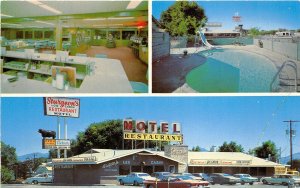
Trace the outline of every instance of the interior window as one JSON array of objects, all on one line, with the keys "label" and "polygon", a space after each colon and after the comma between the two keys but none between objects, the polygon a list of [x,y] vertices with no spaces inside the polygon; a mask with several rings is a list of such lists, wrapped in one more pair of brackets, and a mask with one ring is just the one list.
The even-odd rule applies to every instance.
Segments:
[{"label": "interior window", "polygon": [[25,39],[32,39],[33,35],[33,32],[31,31],[25,31]]}]

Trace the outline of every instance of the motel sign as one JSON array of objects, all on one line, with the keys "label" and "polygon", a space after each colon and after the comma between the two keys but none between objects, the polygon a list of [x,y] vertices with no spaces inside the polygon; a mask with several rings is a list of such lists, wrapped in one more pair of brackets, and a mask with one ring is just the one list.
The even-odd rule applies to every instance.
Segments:
[{"label": "motel sign", "polygon": [[[135,130],[133,124],[133,120],[129,119],[125,119],[124,121],[123,119],[123,131],[126,132],[134,132],[134,129],[136,133],[145,133],[147,128],[147,133],[151,133],[155,134],[158,133],[158,129],[157,122],[155,121],[148,121],[148,125],[145,124],[147,123],[143,120],[136,120],[135,126]],[[170,129],[172,126],[172,133],[175,134],[180,134],[181,132],[181,128],[180,123],[173,123],[169,124],[168,122],[161,122],[160,125],[160,133],[165,134],[166,134],[170,133]]]},{"label": "motel sign", "polygon": [[[159,127],[158,128],[158,123],[155,121],[148,121],[148,123],[145,122],[147,121],[141,120],[136,120],[134,126],[134,121],[131,119],[126,119],[124,120],[123,121],[123,138],[125,139],[138,140],[150,140],[167,141],[171,141],[182,142],[182,138],[181,129],[180,123],[173,123],[169,124],[168,122],[160,122]],[[160,130],[160,132],[157,131]]]}]

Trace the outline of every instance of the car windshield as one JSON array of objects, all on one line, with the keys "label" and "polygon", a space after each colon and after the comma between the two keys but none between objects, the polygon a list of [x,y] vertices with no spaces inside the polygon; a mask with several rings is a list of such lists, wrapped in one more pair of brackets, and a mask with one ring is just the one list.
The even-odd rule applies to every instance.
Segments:
[{"label": "car windshield", "polygon": [[224,174],[222,175],[227,177],[232,175],[227,174]]},{"label": "car windshield", "polygon": [[138,175],[138,176],[143,177],[149,176],[149,174],[143,173],[139,174]]},{"label": "car windshield", "polygon": [[165,172],[161,174],[165,176],[167,175],[170,175],[172,173],[168,172]]},{"label": "car windshield", "polygon": [[244,174],[246,175],[242,175],[242,177],[252,177],[250,175]]},{"label": "car windshield", "polygon": [[177,177],[183,180],[192,180],[192,178],[187,176],[181,176]]},{"label": "car windshield", "polygon": [[204,178],[208,178],[210,177],[206,174],[202,174],[202,177]]},{"label": "car windshield", "polygon": [[194,176],[190,173],[184,173],[185,176]]}]

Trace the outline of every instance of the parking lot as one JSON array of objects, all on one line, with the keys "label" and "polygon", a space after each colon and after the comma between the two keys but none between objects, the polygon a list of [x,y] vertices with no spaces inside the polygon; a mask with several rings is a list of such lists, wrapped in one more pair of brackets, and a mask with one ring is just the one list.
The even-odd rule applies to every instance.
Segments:
[{"label": "parking lot", "polygon": [[[84,188],[97,187],[114,188],[118,187],[121,188],[142,188],[142,186],[128,186],[110,185],[100,185],[82,186],[63,186],[45,185],[29,185],[18,184],[14,185],[1,185],[1,187],[6,188],[31,188],[29,187],[38,188],[56,188],[54,187],[63,188],[70,188],[77,187]],[[274,188],[286,188],[289,186],[275,185],[265,185],[258,183],[260,184],[248,185],[239,185],[241,184],[233,185],[211,185],[208,187],[215,188],[234,188],[232,187],[241,188]],[[293,187],[295,188],[299,187],[298,185],[297,187]]]}]

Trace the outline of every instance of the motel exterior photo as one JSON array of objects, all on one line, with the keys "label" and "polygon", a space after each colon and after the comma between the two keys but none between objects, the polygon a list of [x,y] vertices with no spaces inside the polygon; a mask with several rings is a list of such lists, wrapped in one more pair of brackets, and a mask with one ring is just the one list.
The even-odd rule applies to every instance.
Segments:
[{"label": "motel exterior photo", "polygon": [[192,152],[188,150],[188,146],[182,144],[183,138],[181,131],[180,123],[170,123],[166,122],[160,123],[160,130],[155,121],[149,121],[146,127],[146,121],[135,121],[135,126],[133,126],[133,120],[123,120],[123,140],[133,140],[131,141],[142,140],[167,141],[172,144],[165,145],[163,151],[158,151],[154,149],[123,149],[119,150],[107,149],[91,149],[79,155],[67,158],[62,158],[52,159],[52,163],[54,171],[54,184],[93,184],[118,183],[115,176],[122,175],[126,175],[132,172],[144,172],[149,174],[156,172],[168,171],[172,173],[181,173],[185,172],[196,173],[227,173],[231,174],[240,173],[246,173],[255,176],[269,176],[279,172],[281,170],[285,170],[285,166],[280,164],[239,152]]},{"label": "motel exterior photo", "polygon": [[151,174],[152,172],[167,171],[174,173],[190,172],[191,173],[221,173],[221,172],[230,174],[241,173],[246,173],[255,176],[270,176],[279,170],[285,169],[284,165],[255,157],[247,154],[236,152],[192,152],[188,151],[188,146],[184,145],[166,145],[164,151],[155,151],[144,149],[123,150],[101,149],[92,149],[82,154],[64,159],[53,159],[54,173],[54,184],[102,184],[108,181],[116,181],[116,175],[126,175],[132,172],[143,172]]}]

